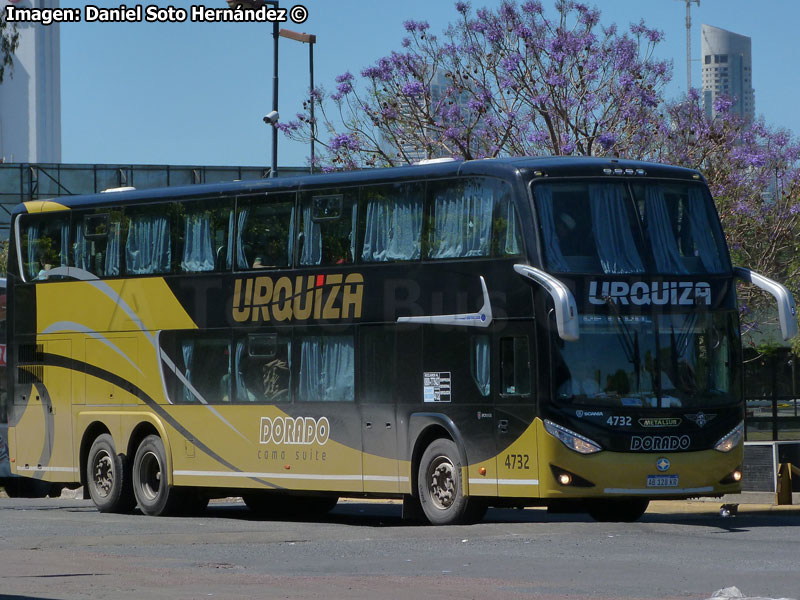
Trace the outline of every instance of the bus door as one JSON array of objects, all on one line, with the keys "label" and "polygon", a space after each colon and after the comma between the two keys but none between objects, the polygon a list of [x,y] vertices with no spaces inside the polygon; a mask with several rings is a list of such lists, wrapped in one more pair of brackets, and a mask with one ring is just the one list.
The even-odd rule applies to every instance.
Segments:
[{"label": "bus door", "polygon": [[495,383],[493,390],[497,448],[498,495],[506,497],[538,497],[538,472],[536,433],[533,422],[536,414],[534,378],[535,348],[532,321],[509,321],[493,335],[496,360]]},{"label": "bus door", "polygon": [[396,395],[402,394],[402,390],[396,385],[398,368],[402,369],[404,365],[397,363],[397,328],[380,325],[365,325],[359,327],[359,375],[358,398],[360,410],[362,439],[362,461],[365,492],[378,492],[395,493],[400,492],[397,436],[398,425],[396,419]]}]

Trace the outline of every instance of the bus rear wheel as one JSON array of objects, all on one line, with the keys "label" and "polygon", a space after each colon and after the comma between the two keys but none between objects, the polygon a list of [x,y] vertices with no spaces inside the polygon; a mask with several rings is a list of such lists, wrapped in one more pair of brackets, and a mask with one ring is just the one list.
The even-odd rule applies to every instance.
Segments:
[{"label": "bus rear wheel", "polygon": [[587,505],[587,511],[591,517],[600,522],[634,522],[640,519],[647,509],[649,503],[649,499],[635,498],[623,498],[621,499],[602,499],[589,501]]},{"label": "bus rear wheel", "polygon": [[149,435],[140,444],[135,455],[133,467],[133,483],[134,493],[140,509],[145,515],[156,516],[171,514],[175,511],[180,500],[180,491],[176,488],[171,488],[167,483],[167,465],[166,454],[163,443],[160,437],[156,435]]},{"label": "bus rear wheel", "polygon": [[463,466],[458,449],[455,443],[448,439],[437,439],[428,446],[421,458],[418,471],[417,484],[418,495],[423,512],[430,523],[436,525],[463,524],[481,520],[486,511],[486,504],[475,498],[468,497],[463,493],[462,470]]},{"label": "bus rear wheel", "polygon": [[102,434],[94,440],[89,451],[86,467],[86,481],[90,497],[100,512],[115,513],[129,512],[135,507],[135,501],[131,481],[131,474],[128,460],[124,457],[117,454],[111,435],[107,434]]}]

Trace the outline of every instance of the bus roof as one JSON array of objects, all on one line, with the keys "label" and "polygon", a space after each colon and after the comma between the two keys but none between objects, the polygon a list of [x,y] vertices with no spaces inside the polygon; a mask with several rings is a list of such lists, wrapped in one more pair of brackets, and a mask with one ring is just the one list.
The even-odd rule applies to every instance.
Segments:
[{"label": "bus roof", "polygon": [[632,175],[638,170],[638,176],[691,180],[703,177],[696,170],[654,163],[611,158],[557,156],[553,157],[521,157],[439,162],[389,168],[369,169],[287,177],[123,191],[112,194],[101,193],[59,197],[48,200],[29,201],[16,206],[12,214],[33,213],[97,205],[110,206],[157,200],[251,194],[272,191],[293,191],[323,187],[356,185],[368,183],[394,183],[419,179],[442,178],[460,175],[474,175],[533,178],[538,177],[594,177],[612,175]]}]

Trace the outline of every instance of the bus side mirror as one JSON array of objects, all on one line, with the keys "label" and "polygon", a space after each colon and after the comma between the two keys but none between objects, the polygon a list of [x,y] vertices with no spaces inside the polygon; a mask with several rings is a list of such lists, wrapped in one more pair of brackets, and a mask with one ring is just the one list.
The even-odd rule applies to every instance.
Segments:
[{"label": "bus side mirror", "polygon": [[559,336],[566,341],[577,341],[579,337],[579,323],[577,306],[573,295],[567,286],[562,282],[548,273],[529,265],[518,264],[513,267],[517,273],[543,286],[554,300],[556,321]]},{"label": "bus side mirror", "polygon": [[788,289],[779,283],[764,276],[745,268],[739,267],[734,267],[734,275],[738,278],[757,286],[773,295],[777,301],[780,326],[783,339],[786,341],[797,335],[798,331],[798,327],[796,315],[796,308],[794,300]]}]

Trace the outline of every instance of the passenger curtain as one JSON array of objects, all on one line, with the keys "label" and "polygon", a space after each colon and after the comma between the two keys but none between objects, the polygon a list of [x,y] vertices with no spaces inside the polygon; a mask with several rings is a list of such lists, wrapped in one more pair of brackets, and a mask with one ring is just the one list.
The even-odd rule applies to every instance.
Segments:
[{"label": "passenger curtain", "polygon": [[354,401],[354,348],[352,336],[332,336],[330,337],[308,337],[301,341],[301,358],[299,378],[299,400],[310,402],[339,401]]},{"label": "passenger curtain", "polygon": [[632,235],[631,225],[626,208],[626,195],[623,187],[619,185],[610,185],[606,183],[589,185],[589,192],[592,217],[592,229],[596,244],[598,255],[604,273],[623,274],[644,272],[644,267]]},{"label": "passenger curtain", "polygon": [[482,396],[487,397],[490,392],[490,370],[491,360],[489,336],[473,336],[471,346],[472,362],[472,371],[473,379]]},{"label": "passenger curtain", "polygon": [[504,252],[505,256],[513,256],[521,254],[522,249],[520,245],[521,235],[514,205],[511,198],[506,198],[506,230],[504,244]]},{"label": "passenger curtain", "polygon": [[438,192],[434,200],[433,242],[430,257],[435,259],[489,256],[492,229],[495,187],[484,183],[470,182],[462,187],[452,186]]},{"label": "passenger curtain", "polygon": [[115,276],[119,275],[120,250],[120,244],[121,232],[120,223],[111,223],[110,231],[107,240],[105,263],[103,275],[107,276]]},{"label": "passenger curtain", "polygon": [[366,211],[364,242],[361,258],[365,262],[381,262],[420,259],[423,210],[421,199],[410,199],[402,192],[397,198],[390,195],[370,199]]},{"label": "passenger curtain", "polygon": [[[194,347],[194,342],[190,340],[182,341],[182,352],[185,370],[185,378],[190,384],[192,381],[192,362]],[[195,402],[195,397],[191,390],[185,385],[183,387],[183,402],[190,403]]]},{"label": "passenger curtain", "polygon": [[540,220],[541,229],[543,236],[544,248],[548,266],[550,270],[566,272],[570,270],[562,253],[556,231],[554,219],[552,186],[546,185],[537,185],[535,189],[535,194]]},{"label": "passenger curtain", "polygon": [[244,376],[244,371],[247,367],[245,360],[245,351],[246,349],[244,340],[238,340],[236,343],[235,356],[236,392],[235,396],[237,402],[254,402],[259,399],[247,388]]},{"label": "passenger curtain", "polygon": [[40,270],[39,257],[39,228],[38,224],[32,224],[27,227],[27,279],[32,280],[37,278]]},{"label": "passenger curtain", "polygon": [[687,270],[681,257],[667,206],[663,188],[657,185],[646,185],[645,204],[647,227],[656,266],[656,271],[660,273],[673,274],[686,274]]},{"label": "passenger curtain", "polygon": [[[249,208],[242,208],[239,212],[237,220],[237,230],[238,234],[235,238],[236,242],[236,264],[239,269],[251,268],[246,255],[244,244],[244,231],[247,221],[249,212]],[[230,269],[234,236],[233,227],[233,216],[232,214],[229,223],[228,253],[227,265]]]},{"label": "passenger curtain", "polygon": [[128,274],[142,274],[165,273],[170,271],[171,259],[170,236],[169,221],[167,217],[155,215],[145,215],[131,217],[126,246],[126,269]]},{"label": "passenger curtain", "polygon": [[697,187],[690,187],[688,191],[688,208],[692,239],[706,272],[711,273],[720,273],[725,271],[720,255],[719,248],[715,242],[712,227],[708,217],[706,197],[701,189]]},{"label": "passenger curtain", "polygon": [[184,241],[181,268],[184,272],[197,272],[214,271],[215,258],[211,240],[211,218],[208,212],[187,215],[184,219]]},{"label": "passenger curtain", "polygon": [[310,204],[302,208],[302,217],[303,231],[301,253],[300,261],[302,265],[317,265],[322,263],[322,237],[320,224],[312,219],[312,214],[313,208]]}]

